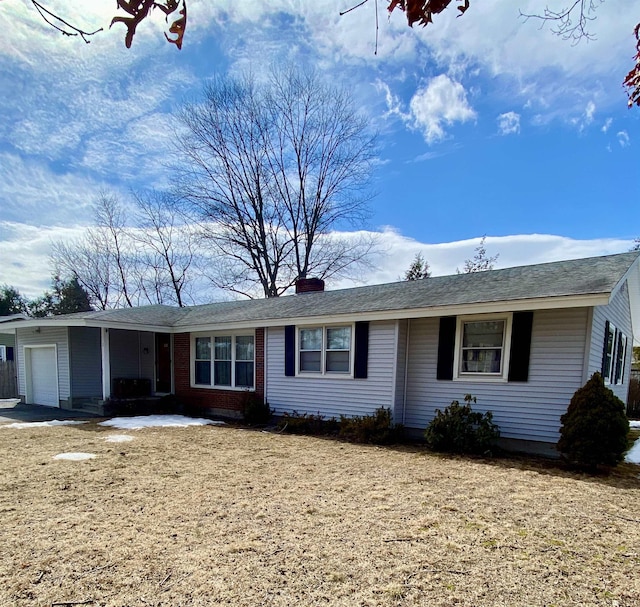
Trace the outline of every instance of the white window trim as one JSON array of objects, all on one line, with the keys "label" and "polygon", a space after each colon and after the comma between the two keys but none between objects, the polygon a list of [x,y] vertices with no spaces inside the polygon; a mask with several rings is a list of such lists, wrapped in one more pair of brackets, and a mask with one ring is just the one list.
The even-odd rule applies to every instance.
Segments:
[{"label": "white window trim", "polygon": [[[343,379],[353,379],[354,375],[355,357],[355,323],[328,323],[323,325],[308,325],[296,326],[295,341],[295,364],[296,376],[303,377],[307,377]],[[349,372],[326,371],[326,339],[327,329],[343,328],[350,327]],[[304,371],[300,369],[300,330],[322,329],[321,364],[320,372],[308,371]]]},{"label": "white window trim", "polygon": [[[242,331],[227,331],[205,332],[192,333],[190,339],[190,384],[191,388],[210,390],[235,391],[246,392],[255,392],[256,388],[256,340],[255,331],[247,330]],[[245,386],[235,386],[236,340],[240,336],[252,336],[254,340],[253,379],[253,386],[249,387]],[[231,370],[232,386],[214,385],[215,380],[215,355],[214,351],[215,345],[215,337],[230,337],[232,338],[232,359]],[[196,338],[201,338],[203,337],[211,339],[211,384],[195,384],[195,378],[196,346]],[[239,361],[242,362],[250,362],[248,361]]]},{"label": "white window trim", "polygon": [[5,362],[7,361],[7,346],[3,345],[0,345],[0,361]]},{"label": "white window trim", "polygon": [[[506,383],[508,380],[508,374],[510,358],[512,325],[513,314],[511,312],[499,314],[486,314],[462,316],[457,317],[455,346],[454,357],[454,372],[453,381],[489,382]],[[462,349],[463,323],[468,322],[477,322],[482,321],[486,322],[504,320],[505,326],[503,344],[502,369],[500,373],[491,373],[463,372],[460,370],[462,357],[461,356]]]}]

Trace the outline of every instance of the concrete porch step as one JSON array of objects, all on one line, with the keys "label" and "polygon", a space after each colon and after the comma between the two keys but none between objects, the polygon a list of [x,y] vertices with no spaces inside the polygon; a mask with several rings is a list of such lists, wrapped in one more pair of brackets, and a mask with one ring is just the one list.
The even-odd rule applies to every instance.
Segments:
[{"label": "concrete porch step", "polygon": [[107,416],[112,414],[112,406],[101,399],[89,399],[86,401],[78,402],[73,404],[73,410],[89,413],[101,416]]}]

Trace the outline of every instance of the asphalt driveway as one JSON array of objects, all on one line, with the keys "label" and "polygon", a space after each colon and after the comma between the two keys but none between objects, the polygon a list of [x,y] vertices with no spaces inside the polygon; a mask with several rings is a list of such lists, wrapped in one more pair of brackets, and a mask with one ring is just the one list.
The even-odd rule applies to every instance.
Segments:
[{"label": "asphalt driveway", "polygon": [[72,411],[51,407],[35,405],[29,405],[18,402],[14,399],[0,399],[0,423],[11,422],[30,422],[60,420],[77,419],[89,419],[99,417],[95,414],[79,411]]}]

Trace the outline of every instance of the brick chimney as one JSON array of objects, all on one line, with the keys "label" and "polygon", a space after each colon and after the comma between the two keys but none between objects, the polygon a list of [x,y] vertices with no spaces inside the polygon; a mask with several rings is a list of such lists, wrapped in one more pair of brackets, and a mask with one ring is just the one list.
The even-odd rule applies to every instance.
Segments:
[{"label": "brick chimney", "polygon": [[295,290],[296,294],[306,293],[311,292],[319,292],[324,291],[325,282],[321,279],[317,278],[297,278],[295,285]]}]

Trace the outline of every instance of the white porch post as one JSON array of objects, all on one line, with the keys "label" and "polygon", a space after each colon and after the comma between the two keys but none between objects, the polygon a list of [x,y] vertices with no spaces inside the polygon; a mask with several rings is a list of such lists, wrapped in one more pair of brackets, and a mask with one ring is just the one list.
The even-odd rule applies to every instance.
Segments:
[{"label": "white porch post", "polygon": [[107,328],[101,328],[101,348],[102,370],[102,384],[103,400],[110,398],[111,388],[110,358],[109,354],[110,350],[109,345],[109,333]]}]

